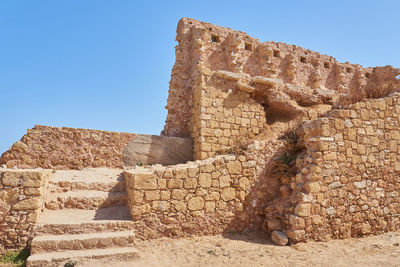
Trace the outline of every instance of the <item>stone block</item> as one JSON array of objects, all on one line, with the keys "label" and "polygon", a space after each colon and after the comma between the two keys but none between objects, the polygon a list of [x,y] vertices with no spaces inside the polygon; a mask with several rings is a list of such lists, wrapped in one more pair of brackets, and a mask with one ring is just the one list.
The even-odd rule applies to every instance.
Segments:
[{"label": "stone block", "polygon": [[35,210],[40,208],[41,206],[41,198],[39,197],[35,197],[26,199],[20,201],[14,205],[12,207],[13,210]]},{"label": "stone block", "polygon": [[6,189],[0,190],[0,200],[6,200],[3,202],[11,203],[17,201],[19,198],[19,189],[17,188],[10,188]]},{"label": "stone block", "polygon": [[248,190],[250,188],[250,184],[249,180],[245,177],[241,177],[239,180],[239,188],[243,189],[244,190]]},{"label": "stone block", "polygon": [[210,173],[214,170],[214,166],[211,164],[204,164],[200,166],[200,172],[203,173]]},{"label": "stone block", "polygon": [[206,212],[210,213],[215,211],[215,202],[208,201],[206,202],[205,203],[205,212]]},{"label": "stone block", "polygon": [[340,131],[344,130],[345,126],[344,121],[340,119],[336,119],[335,122],[335,129],[339,131]]},{"label": "stone block", "polygon": [[174,179],[175,178],[179,179],[186,178],[188,177],[188,173],[186,168],[178,168],[174,170],[175,175]]},{"label": "stone block", "polygon": [[28,188],[30,187],[24,189],[24,194],[28,196],[40,196],[41,194],[41,189],[39,188]]},{"label": "stone block", "polygon": [[150,212],[150,205],[151,204],[147,203],[143,205],[133,205],[130,210],[131,210],[131,213],[132,217],[137,217]]},{"label": "stone block", "polygon": [[158,188],[161,189],[166,189],[167,187],[167,180],[165,179],[159,178],[158,181]]},{"label": "stone block", "polygon": [[304,240],[305,235],[305,231],[303,230],[287,230],[286,233],[289,239],[294,242],[299,242]]},{"label": "stone block", "polygon": [[168,188],[173,189],[179,189],[183,187],[183,180],[181,179],[169,179],[167,182],[167,184]]},{"label": "stone block", "polygon": [[286,234],[280,231],[273,231],[271,235],[271,239],[277,244],[283,246],[285,246],[288,242],[288,238]]},{"label": "stone block", "polygon": [[185,212],[187,208],[187,207],[184,201],[177,201],[174,203],[174,207],[176,211],[181,212]]},{"label": "stone block", "polygon": [[323,156],[323,160],[335,160],[337,159],[337,155],[336,152],[331,152]]},{"label": "stone block", "polygon": [[214,192],[211,192],[205,196],[205,200],[210,201],[210,200],[217,201],[220,199],[220,193],[216,191],[212,191]]},{"label": "stone block", "polygon": [[150,191],[145,191],[145,199],[148,201],[159,200],[160,198],[160,191],[158,190],[154,190]]},{"label": "stone block", "polygon": [[358,182],[354,182],[354,186],[358,189],[362,189],[366,187],[366,181],[360,181]]},{"label": "stone block", "polygon": [[188,179],[184,179],[184,188],[187,189],[193,189],[197,187],[197,179],[195,178],[186,178]]},{"label": "stone block", "polygon": [[190,178],[194,178],[198,175],[199,171],[199,168],[197,167],[189,167],[188,169],[187,167],[188,175]]},{"label": "stone block", "polygon": [[160,193],[160,199],[163,200],[169,200],[170,198],[171,193],[167,190],[162,190]]},{"label": "stone block", "polygon": [[188,202],[188,208],[190,211],[194,211],[201,210],[203,209],[205,204],[203,198],[201,197],[192,197]]},{"label": "stone block", "polygon": [[320,189],[318,182],[306,182],[304,186],[305,189],[307,193],[318,193]]},{"label": "stone block", "polygon": [[295,215],[304,217],[309,216],[310,216],[311,205],[309,204],[297,204],[294,211]]},{"label": "stone block", "polygon": [[133,176],[133,188],[135,189],[148,190],[157,189],[157,176],[153,173],[135,173]]},{"label": "stone block", "polygon": [[242,168],[241,163],[238,161],[231,161],[227,163],[227,168],[229,173],[232,174],[241,174]]},{"label": "stone block", "polygon": [[134,203],[141,203],[143,202],[144,194],[143,192],[136,190],[129,190],[128,193],[131,198],[132,199]]},{"label": "stone block", "polygon": [[137,135],[125,148],[122,154],[122,158],[124,166],[135,166],[139,163],[148,164],[152,164],[173,165],[193,160],[193,143],[191,138],[186,138],[165,136],[145,135]]},{"label": "stone block", "polygon": [[304,229],[305,225],[305,220],[302,218],[295,215],[290,215],[289,217],[289,221],[291,228],[296,229]]},{"label": "stone block", "polygon": [[170,204],[168,201],[153,201],[152,204],[152,209],[156,211],[158,211],[165,212],[169,210]]},{"label": "stone block", "polygon": [[236,192],[234,188],[228,187],[226,188],[224,188],[221,193],[221,199],[225,201],[229,201],[235,199],[236,195]]},{"label": "stone block", "polygon": [[43,174],[39,172],[26,172],[22,174],[21,175],[22,180],[22,184],[24,187],[28,187],[39,188],[43,182],[42,183],[42,178]]},{"label": "stone block", "polygon": [[219,185],[221,188],[228,187],[230,186],[231,180],[230,176],[226,175],[227,176],[223,176],[219,177]]},{"label": "stone block", "polygon": [[174,189],[171,194],[171,198],[176,200],[180,200],[184,199],[187,193],[187,191],[183,189]]},{"label": "stone block", "polygon": [[21,174],[17,172],[4,172],[3,175],[2,184],[5,186],[15,187],[18,186],[18,185],[22,179],[19,178],[21,178]]},{"label": "stone block", "polygon": [[200,186],[206,188],[211,187],[212,179],[211,174],[207,173],[200,173],[199,177],[199,181],[198,182]]},{"label": "stone block", "polygon": [[39,210],[34,210],[36,211],[31,212],[26,215],[26,222],[30,223],[33,222],[33,223],[38,221],[37,220],[39,214]]}]

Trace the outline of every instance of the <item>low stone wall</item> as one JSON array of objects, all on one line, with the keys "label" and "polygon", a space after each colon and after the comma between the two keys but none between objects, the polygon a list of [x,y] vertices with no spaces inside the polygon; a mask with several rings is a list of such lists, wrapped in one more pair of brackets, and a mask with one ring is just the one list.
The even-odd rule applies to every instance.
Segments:
[{"label": "low stone wall", "polygon": [[20,168],[35,168],[39,167],[49,169],[81,169],[87,167],[99,167],[122,168],[122,152],[126,145],[136,136],[135,134],[93,130],[59,127],[35,126],[33,129],[29,129],[25,135],[0,157],[0,165],[5,164],[9,168],[17,167]]},{"label": "low stone wall", "polygon": [[13,249],[25,247],[29,241],[33,236],[33,227],[37,221],[37,217],[44,204],[43,200],[45,196],[49,178],[50,171],[38,170],[20,170],[0,169],[0,252],[5,249]]},{"label": "low stone wall", "polygon": [[291,183],[293,199],[297,200],[293,214],[287,214],[289,222],[287,234],[294,241],[300,241],[308,239],[319,240],[327,240],[333,238],[344,238],[355,237],[400,229],[400,94],[395,94],[382,99],[370,100],[352,105],[348,108],[334,111],[330,116],[313,121],[304,126],[304,139],[307,150],[302,163],[303,168]]},{"label": "low stone wall", "polygon": [[248,216],[244,210],[247,195],[255,181],[255,161],[247,161],[245,157],[227,156],[219,156],[210,159],[167,167],[157,166],[141,168],[125,172],[125,177],[129,199],[129,204],[132,216],[135,221],[145,223],[142,229],[142,235],[147,237],[168,236],[181,236],[193,234],[213,234],[231,230],[241,230],[248,226]]}]

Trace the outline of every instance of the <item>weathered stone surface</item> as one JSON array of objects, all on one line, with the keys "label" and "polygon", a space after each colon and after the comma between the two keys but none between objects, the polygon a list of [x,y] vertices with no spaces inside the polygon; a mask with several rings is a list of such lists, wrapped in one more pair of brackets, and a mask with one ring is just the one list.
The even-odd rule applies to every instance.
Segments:
[{"label": "weathered stone surface", "polygon": [[234,161],[232,162],[228,162],[227,167],[230,174],[240,174],[242,169],[241,164],[240,162]]},{"label": "weathered stone surface", "polygon": [[[398,128],[400,98],[395,94],[379,100],[367,100],[342,108],[340,98],[349,96],[353,91],[362,94],[370,87],[382,92],[379,81],[392,81],[399,71],[391,67],[369,68],[338,62],[334,59],[299,47],[271,42],[261,43],[246,34],[184,18],[178,25],[177,59],[172,75],[167,118],[164,134],[172,136],[193,136],[195,159],[204,160],[165,167],[158,165],[133,168],[133,172],[126,172],[125,180],[131,213],[145,238],[153,238],[161,235],[176,236],[197,233],[206,234],[219,233],[225,229],[265,228],[265,223],[270,230],[287,229],[287,234],[294,242],[310,239],[342,238],[398,229],[399,199],[398,170],[400,132]],[[99,132],[87,130],[74,130],[37,128],[31,131],[3,157],[11,166],[31,163],[60,168],[80,168],[84,166],[106,166],[121,167],[121,145],[126,145],[128,134]],[[0,199],[11,213],[0,218],[20,229],[29,231],[38,209],[28,210],[38,206],[28,201],[31,196],[41,197],[43,181],[35,176],[1,177]],[[172,153],[170,138],[142,135],[135,139],[140,145],[132,164],[173,164],[189,160],[176,160],[182,152]],[[306,120],[311,120],[297,136],[297,144],[292,144],[292,131]],[[281,244],[287,243],[283,232],[275,232],[272,239]],[[69,143],[73,148],[65,157],[60,153]],[[282,160],[277,158],[283,152],[291,157]],[[48,208],[59,208],[58,204],[49,203]],[[73,152],[79,157],[75,162],[71,161]],[[10,232],[7,236],[17,236],[17,232]],[[77,205],[76,199],[72,199],[70,205]],[[40,153],[33,153],[33,145]],[[50,141],[37,136],[48,136]],[[174,162],[162,162],[174,158]],[[338,108],[327,113],[334,106]]]},{"label": "weathered stone surface", "polygon": [[303,230],[288,230],[286,233],[289,239],[295,242],[298,242],[304,240],[305,235],[305,231]]},{"label": "weathered stone surface", "polygon": [[236,194],[236,192],[234,188],[227,187],[229,188],[224,188],[221,193],[221,198],[225,201],[229,201],[234,199]]},{"label": "weathered stone surface", "polygon": [[274,231],[275,230],[281,230],[282,228],[280,220],[273,218],[271,218],[267,220],[267,224],[268,230]]},{"label": "weathered stone surface", "polygon": [[133,188],[138,189],[156,189],[157,187],[157,177],[155,174],[149,173],[135,173],[133,179]]},{"label": "weathered stone surface", "polygon": [[9,168],[15,167],[22,168],[43,168],[50,169],[54,168],[59,169],[82,169],[86,167],[99,167],[122,168],[122,152],[128,143],[136,136],[135,134],[83,129],[70,128],[64,127],[52,127],[37,125],[33,128],[27,130],[27,134],[19,141],[14,144],[10,149],[2,154],[0,158],[0,167],[3,163]]},{"label": "weathered stone surface", "polygon": [[192,211],[195,211],[200,210],[204,208],[204,202],[203,198],[199,197],[193,197],[195,198],[191,198],[188,203],[188,209]]},{"label": "weathered stone surface", "polygon": [[37,197],[32,197],[34,198],[30,198],[22,200],[14,205],[13,206],[12,208],[15,210],[34,210],[40,208],[41,202],[41,198]]},{"label": "weathered stone surface", "polygon": [[298,216],[308,216],[310,215],[310,211],[311,205],[309,204],[298,204],[295,208],[294,213]]},{"label": "weathered stone surface", "polygon": [[286,234],[280,231],[273,231],[271,235],[271,239],[277,244],[283,246],[285,246],[288,242],[288,238]]},{"label": "weathered stone surface", "polygon": [[138,164],[153,164],[172,165],[182,163],[193,160],[193,144],[191,138],[186,138],[172,137],[149,135],[144,135],[140,134],[135,137],[125,148],[122,154],[122,157],[124,166],[135,166]]}]

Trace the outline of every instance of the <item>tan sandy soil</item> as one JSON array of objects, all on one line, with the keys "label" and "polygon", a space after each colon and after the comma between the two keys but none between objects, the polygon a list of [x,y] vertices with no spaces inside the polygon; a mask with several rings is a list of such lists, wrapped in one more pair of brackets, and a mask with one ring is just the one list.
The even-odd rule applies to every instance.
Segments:
[{"label": "tan sandy soil", "polygon": [[101,259],[79,262],[77,266],[96,267],[110,266],[114,267],[165,266],[227,266],[231,267],[236,266],[362,266],[400,266],[400,232],[392,232],[385,234],[358,239],[336,240],[325,242],[311,242],[282,247],[274,245],[268,238],[259,238],[260,234],[231,234],[223,236],[197,237],[186,239],[170,239],[166,238],[144,241],[137,241],[136,246],[140,251],[140,257],[135,259]]}]

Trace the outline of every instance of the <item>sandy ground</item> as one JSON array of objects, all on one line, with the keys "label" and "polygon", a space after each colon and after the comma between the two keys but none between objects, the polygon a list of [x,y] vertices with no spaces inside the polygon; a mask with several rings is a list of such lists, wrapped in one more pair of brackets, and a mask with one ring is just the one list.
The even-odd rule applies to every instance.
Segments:
[{"label": "sandy ground", "polygon": [[131,266],[135,267],[144,266],[156,267],[161,266],[230,266],[348,266],[400,266],[400,232],[391,232],[386,234],[358,239],[336,240],[328,242],[311,242],[282,247],[274,245],[269,239],[259,238],[260,234],[233,234],[224,236],[196,237],[188,239],[170,239],[166,238],[144,241],[137,241],[136,246],[140,251],[140,258],[126,259],[103,259],[80,261],[77,266],[96,267],[110,266],[115,267],[122,267]]}]

